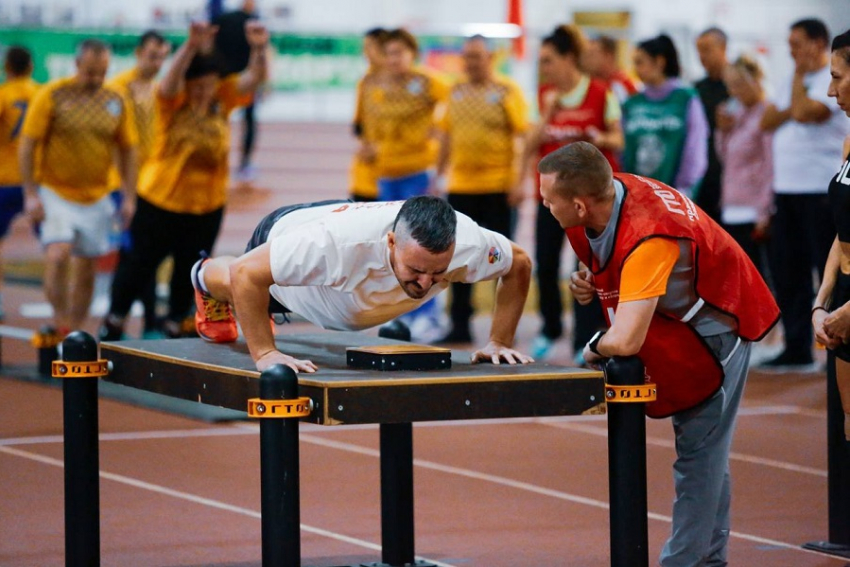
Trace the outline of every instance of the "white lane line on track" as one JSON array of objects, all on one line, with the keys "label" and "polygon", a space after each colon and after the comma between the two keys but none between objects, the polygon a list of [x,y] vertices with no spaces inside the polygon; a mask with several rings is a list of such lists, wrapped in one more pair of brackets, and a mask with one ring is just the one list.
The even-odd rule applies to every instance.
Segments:
[{"label": "white lane line on track", "polygon": [[[261,512],[180,491],[121,475],[100,471],[99,477],[126,485],[201,505],[254,518],[261,519]],[[301,523],[299,528],[303,531],[371,550],[379,551],[383,548],[378,544]],[[14,448],[0,446],[0,453],[4,453],[64,469],[64,461]],[[417,556],[416,559],[426,561],[440,567],[457,567],[450,564],[423,557]]]},{"label": "white lane line on track", "polygon": [[[829,474],[827,470],[791,463],[774,459],[767,458],[731,451],[730,460],[771,467],[783,470],[827,478]],[[575,423],[545,423],[546,426],[589,434],[607,438],[608,434],[607,428],[603,428]],[[645,444],[675,450],[675,443],[671,440],[647,436]]]},{"label": "white lane line on track", "polygon": [[[579,504],[607,510],[610,509],[608,502],[580,496],[520,481],[463,468],[445,465],[420,459],[414,459],[414,465],[423,468],[496,484],[508,487]],[[380,457],[379,451],[377,450],[349,443],[334,441],[320,437],[302,434],[300,438],[304,441],[326,447],[373,457]],[[735,531],[731,531],[730,537],[765,545],[783,548],[818,555],[831,559],[844,560],[837,557],[816,551],[803,549],[798,544],[790,543]],[[648,512],[649,519],[668,523],[672,523],[672,517],[652,512]]]}]

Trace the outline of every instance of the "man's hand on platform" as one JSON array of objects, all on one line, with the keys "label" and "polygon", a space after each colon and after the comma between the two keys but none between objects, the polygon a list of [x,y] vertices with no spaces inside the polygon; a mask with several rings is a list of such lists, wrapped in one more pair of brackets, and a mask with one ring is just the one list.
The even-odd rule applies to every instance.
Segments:
[{"label": "man's hand on platform", "polygon": [[471,357],[471,363],[486,362],[490,362],[494,364],[500,364],[502,359],[509,364],[526,364],[534,362],[532,358],[513,349],[491,340],[484,348],[474,352]]},{"label": "man's hand on platform", "polygon": [[258,371],[262,372],[266,370],[270,367],[276,364],[280,364],[288,366],[296,372],[302,372],[312,373],[317,371],[317,366],[309,360],[300,360],[278,351],[270,351],[257,359],[256,364]]}]

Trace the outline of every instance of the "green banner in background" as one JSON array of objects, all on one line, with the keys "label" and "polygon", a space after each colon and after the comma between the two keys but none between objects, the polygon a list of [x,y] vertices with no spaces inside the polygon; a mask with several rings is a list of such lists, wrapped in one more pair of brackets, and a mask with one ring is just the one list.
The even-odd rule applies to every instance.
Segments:
[{"label": "green banner in background", "polygon": [[[319,91],[354,88],[366,69],[366,63],[361,54],[361,38],[356,35],[340,35],[336,36],[283,33],[271,33],[271,89],[278,91]],[[0,28],[0,49],[10,45],[22,45],[33,53],[35,69],[34,78],[42,82],[73,74],[75,49],[79,42],[87,38],[101,39],[112,47],[113,55],[110,76],[134,65],[133,50],[142,31],[66,30],[17,28]],[[423,51],[422,61],[432,68],[454,76],[459,70],[459,52],[464,38],[449,36],[426,36],[419,38]],[[498,68],[506,72],[507,41],[496,45]],[[186,32],[162,32],[176,47],[186,39]]]}]

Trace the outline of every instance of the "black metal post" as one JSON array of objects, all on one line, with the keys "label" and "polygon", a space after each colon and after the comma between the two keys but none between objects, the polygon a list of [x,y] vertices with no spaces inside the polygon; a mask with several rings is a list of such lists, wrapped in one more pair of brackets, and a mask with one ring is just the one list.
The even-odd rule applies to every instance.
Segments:
[{"label": "black metal post", "polygon": [[[609,403],[607,408],[609,432],[608,439],[610,512],[610,539],[611,567],[649,567],[648,548],[647,490],[645,403]],[[606,380],[608,384],[620,386],[638,386],[645,383],[644,366],[637,357],[614,357],[608,361],[605,367]]]},{"label": "black metal post", "polygon": [[48,326],[43,326],[38,332],[38,337],[35,339],[38,344],[37,350],[38,358],[38,374],[43,377],[50,377],[52,372],[52,362],[58,358],[58,352],[57,345],[61,342],[55,328]]},{"label": "black metal post", "polygon": [[827,370],[827,428],[828,462],[828,541],[815,541],[804,544],[805,548],[850,559],[850,441],[846,440],[844,430],[844,412],[837,384],[834,353],[829,352]]},{"label": "black metal post", "polygon": [[413,451],[412,424],[408,423],[380,425],[381,510],[382,544],[382,562],[388,565],[395,566],[413,565],[415,561],[413,471]]},{"label": "black metal post", "polygon": [[[65,541],[66,567],[94,567],[100,565],[99,483],[98,417],[98,378],[74,378],[63,378],[65,513]],[[62,343],[62,360],[69,362],[92,362],[98,360],[98,346],[92,335],[77,331],[68,335]]]},{"label": "black metal post", "polygon": [[[297,419],[277,419],[268,418],[260,420],[261,496],[262,567],[299,567],[301,562],[300,533],[300,490],[299,423]],[[260,380],[260,398],[267,400],[277,400],[294,399],[298,397],[297,375],[290,367],[276,364],[262,373]]]}]

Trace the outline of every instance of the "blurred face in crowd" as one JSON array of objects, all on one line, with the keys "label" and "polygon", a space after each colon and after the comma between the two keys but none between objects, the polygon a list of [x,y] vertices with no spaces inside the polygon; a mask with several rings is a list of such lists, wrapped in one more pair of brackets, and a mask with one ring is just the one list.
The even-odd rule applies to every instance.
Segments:
[{"label": "blurred face in crowd", "polygon": [[728,66],[723,73],[723,78],[730,95],[741,102],[744,106],[749,107],[758,102],[763,98],[763,91],[759,82],[746,72],[739,69],[733,66]]},{"label": "blurred face in crowd", "polygon": [[89,49],[83,52],[76,60],[77,74],[77,80],[88,90],[96,90],[102,87],[107,73],[110,59],[110,55],[108,51],[98,51]]},{"label": "blurred face in crowd", "polygon": [[367,36],[363,38],[362,50],[364,56],[368,62],[370,67],[375,68],[381,68],[384,64],[384,55],[383,50],[378,40],[371,36]]},{"label": "blurred face in crowd", "polygon": [[664,67],[666,63],[664,57],[660,56],[654,57],[642,49],[636,49],[633,58],[634,70],[640,80],[647,85],[657,86],[663,83],[666,79],[664,72]]},{"label": "blurred face in crowd", "polygon": [[395,75],[402,75],[408,72],[412,69],[416,54],[405,42],[397,40],[391,40],[386,43],[384,47],[385,61],[386,67],[389,72]]},{"label": "blurred face in crowd", "polygon": [[835,98],[837,103],[847,116],[850,116],[850,65],[847,61],[848,53],[850,49],[842,49],[832,53],[831,58],[831,79],[828,91],[828,96]]},{"label": "blurred face in crowd", "polygon": [[150,79],[156,76],[159,72],[170,51],[171,47],[168,42],[159,42],[153,39],[145,42],[145,44],[136,49],[137,67],[142,77]]},{"label": "blurred face in crowd", "polygon": [[797,67],[807,70],[815,70],[818,62],[824,51],[825,47],[822,41],[809,38],[805,31],[801,28],[793,28],[790,33],[788,40],[791,56]]},{"label": "blurred face in crowd", "polygon": [[598,40],[590,40],[587,44],[583,57],[583,65],[585,70],[591,75],[595,77],[605,77],[611,72],[613,65],[613,57],[604,50]]},{"label": "blurred face in crowd", "polygon": [[726,55],[726,48],[722,39],[713,33],[706,33],[698,38],[696,42],[696,46],[701,64],[709,76],[715,78],[722,78],[723,72],[727,64]]},{"label": "blurred face in crowd", "polygon": [[186,80],[185,85],[187,99],[191,107],[206,109],[211,105],[219,85],[219,77],[217,73],[212,73]]},{"label": "blurred face in crowd", "polygon": [[491,55],[487,48],[486,41],[476,39],[465,43],[462,50],[462,57],[465,73],[472,82],[476,83],[485,82],[490,77],[491,63]]},{"label": "blurred face in crowd", "polygon": [[557,85],[565,81],[576,68],[576,62],[573,54],[561,55],[551,44],[545,43],[540,47],[539,62],[539,71],[545,83]]}]

